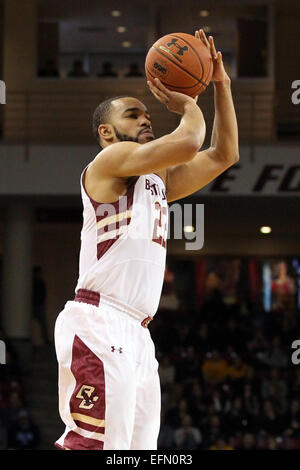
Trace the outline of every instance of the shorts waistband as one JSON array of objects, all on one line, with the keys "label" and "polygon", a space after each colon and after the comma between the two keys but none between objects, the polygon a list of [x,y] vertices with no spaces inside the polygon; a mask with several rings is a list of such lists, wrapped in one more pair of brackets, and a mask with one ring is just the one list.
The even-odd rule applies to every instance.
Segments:
[{"label": "shorts waistband", "polygon": [[75,295],[74,301],[78,302],[82,302],[93,305],[97,307],[103,303],[114,307],[124,313],[126,313],[133,318],[141,322],[141,325],[145,328],[147,328],[149,324],[153,319],[153,317],[149,316],[145,318],[143,313],[136,309],[127,305],[122,304],[122,302],[100,293],[86,289],[78,289]]}]

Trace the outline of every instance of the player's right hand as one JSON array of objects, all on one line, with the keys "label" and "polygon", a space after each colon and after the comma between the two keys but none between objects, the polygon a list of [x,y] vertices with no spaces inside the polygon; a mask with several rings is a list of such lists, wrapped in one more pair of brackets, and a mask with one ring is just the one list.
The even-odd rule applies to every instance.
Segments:
[{"label": "player's right hand", "polygon": [[155,78],[153,82],[151,81],[147,81],[148,87],[149,85],[150,90],[157,100],[166,105],[167,109],[172,112],[182,115],[184,114],[186,104],[191,103],[197,103],[198,96],[194,98],[188,96],[184,94],[177,92],[168,90],[161,82],[158,78]]}]

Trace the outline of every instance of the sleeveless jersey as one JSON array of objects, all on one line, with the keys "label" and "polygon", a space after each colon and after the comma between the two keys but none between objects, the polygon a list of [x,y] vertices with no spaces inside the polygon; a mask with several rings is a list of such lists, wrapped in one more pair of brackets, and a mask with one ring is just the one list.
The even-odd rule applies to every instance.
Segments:
[{"label": "sleeveless jersey", "polygon": [[133,178],[127,189],[127,193],[114,203],[98,203],[89,196],[84,185],[84,176],[87,166],[82,174],[80,179],[83,208],[83,224],[81,232],[81,244],[79,264],[79,277],[75,292],[79,289],[87,289],[98,292],[123,304],[131,307],[148,316],[154,316],[158,308],[163,284],[166,259],[166,250],[168,215],[168,208],[164,183],[158,175],[154,174],[143,175]]}]

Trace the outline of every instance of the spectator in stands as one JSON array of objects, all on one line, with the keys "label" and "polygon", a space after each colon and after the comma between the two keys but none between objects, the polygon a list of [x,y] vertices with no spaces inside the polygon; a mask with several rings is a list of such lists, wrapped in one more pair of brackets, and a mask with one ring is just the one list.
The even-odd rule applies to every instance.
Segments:
[{"label": "spectator in stands", "polygon": [[261,410],[262,406],[261,404],[261,400],[259,400],[259,403],[254,403],[254,405],[250,411],[249,413],[248,410],[245,410],[247,422],[247,430],[252,433],[256,434],[260,431],[261,427]]},{"label": "spectator in stands", "polygon": [[159,306],[160,311],[164,310],[175,311],[179,309],[179,303],[177,295],[175,288],[175,277],[173,272],[170,267],[166,264],[164,276],[164,280]]},{"label": "spectator in stands", "polygon": [[179,382],[183,383],[187,383],[193,381],[193,378],[199,374],[199,370],[200,366],[199,359],[194,346],[190,345],[182,352],[182,357],[180,363],[178,364],[176,378]]},{"label": "spectator in stands", "polygon": [[191,338],[191,342],[195,347],[200,359],[203,360],[208,352],[210,351],[212,346],[212,342],[210,340],[208,333],[208,328],[207,323],[201,323],[198,327],[194,332],[192,332]]},{"label": "spectator in stands", "polygon": [[201,317],[204,321],[213,325],[217,328],[217,332],[220,332],[220,325],[223,324],[226,317],[226,307],[223,300],[222,286],[222,282],[220,278],[216,272],[212,271],[207,275],[205,290],[205,300],[201,312]]},{"label": "spectator in stands", "polygon": [[216,441],[214,445],[210,446],[209,450],[234,450],[233,446],[229,444],[223,436],[220,436]]},{"label": "spectator in stands", "polygon": [[228,321],[226,325],[226,329],[225,334],[226,345],[231,346],[235,351],[239,351],[243,349],[244,347],[244,342],[243,333],[239,327],[235,319],[231,317]]},{"label": "spectator in stands", "polygon": [[160,362],[159,369],[160,382],[162,387],[174,383],[175,374],[176,370],[174,364],[171,363],[169,355],[164,355],[166,356],[163,356]]},{"label": "spectator in stands", "polygon": [[274,406],[270,400],[265,400],[264,403],[262,412],[261,425],[261,429],[265,431],[270,434],[275,433],[280,433],[281,431],[281,423],[277,414],[276,413]]},{"label": "spectator in stands", "polygon": [[220,417],[217,415],[211,415],[206,425],[202,426],[201,431],[202,436],[203,440],[202,448],[207,450],[208,449],[213,445],[215,444],[218,439],[222,437],[222,433],[221,422]]},{"label": "spectator in stands", "polygon": [[250,333],[252,337],[250,339],[247,344],[247,348],[251,353],[252,355],[256,355],[256,354],[266,350],[268,348],[269,344],[265,337],[263,332],[263,328],[261,326],[257,326],[255,331],[253,335]]},{"label": "spectator in stands", "polygon": [[129,65],[129,69],[128,71],[125,75],[125,77],[141,77],[145,75],[139,70],[139,65],[136,63],[132,63]]},{"label": "spectator in stands", "polygon": [[272,292],[274,300],[274,308],[280,311],[289,315],[292,315],[295,309],[295,291],[296,293],[295,283],[294,279],[288,275],[288,267],[286,261],[280,261],[276,267],[276,277],[272,283]]},{"label": "spectator in stands", "polygon": [[48,59],[45,64],[44,67],[39,70],[38,75],[40,77],[45,77],[54,78],[59,77],[59,73],[57,68],[53,59]]},{"label": "spectator in stands", "polygon": [[188,324],[187,324],[183,322],[179,322],[181,323],[176,323],[175,328],[177,336],[176,341],[177,339],[177,343],[175,349],[181,353],[187,347],[189,335],[190,333]]},{"label": "spectator in stands", "polygon": [[284,433],[285,436],[290,437],[296,438],[300,438],[300,407],[299,400],[293,400],[290,405],[288,412],[285,418]]},{"label": "spectator in stands", "polygon": [[43,278],[42,269],[40,266],[35,266],[33,272],[32,298],[33,312],[33,316],[40,325],[41,333],[45,344],[50,344],[48,333],[47,321],[46,314],[46,305],[47,293],[46,284]]},{"label": "spectator in stands", "polygon": [[8,445],[8,442],[7,429],[2,421],[1,416],[0,417],[0,450],[6,450]]},{"label": "spectator in stands", "polygon": [[260,361],[264,364],[274,368],[284,368],[288,366],[289,360],[288,356],[285,351],[281,345],[281,341],[279,336],[275,336],[272,341],[270,349],[260,354],[259,357]]},{"label": "spectator in stands", "polygon": [[202,368],[203,376],[205,380],[209,384],[213,386],[217,385],[221,383],[226,379],[227,375],[228,364],[227,361],[222,358],[218,350],[214,350],[211,354],[208,354],[206,360],[205,360]]},{"label": "spectator in stands", "polygon": [[297,399],[299,398],[300,386],[300,370],[298,367],[295,372],[293,370],[293,375],[289,385],[289,390],[288,392],[291,399]]},{"label": "spectator in stands", "polygon": [[241,358],[234,352],[231,355],[231,362],[228,366],[227,370],[227,374],[229,378],[237,382],[243,380],[246,376],[248,366],[244,363],[243,362]]},{"label": "spectator in stands", "polygon": [[83,62],[82,60],[78,59],[77,59],[73,61],[73,65],[68,75],[68,77],[73,78],[88,77],[88,75],[84,69]]},{"label": "spectator in stands", "polygon": [[102,64],[102,72],[101,72],[97,75],[100,77],[118,77],[118,75],[116,71],[114,71],[112,63],[108,61],[107,61]]},{"label": "spectator in stands", "polygon": [[174,441],[177,449],[190,450],[194,450],[198,449],[202,441],[202,438],[200,430],[192,425],[192,420],[190,415],[184,414],[182,417],[181,425],[175,430],[174,435]]},{"label": "spectator in stands", "polygon": [[3,409],[4,411],[9,405],[9,399],[8,392],[9,386],[7,382],[8,381],[1,380],[0,385],[0,415]]},{"label": "spectator in stands", "polygon": [[39,431],[36,425],[32,421],[29,416],[27,411],[24,410],[19,412],[18,418],[11,428],[9,434],[9,445],[15,449],[37,449],[39,445]]},{"label": "spectator in stands", "polygon": [[233,435],[237,433],[243,433],[247,428],[248,424],[248,420],[247,415],[243,407],[243,402],[240,396],[238,396],[233,399],[232,406],[224,416],[224,422],[226,422],[225,426],[227,435]]},{"label": "spectator in stands", "polygon": [[253,393],[259,396],[261,391],[260,386],[261,384],[259,379],[256,373],[255,374],[255,369],[251,366],[248,365],[246,373],[244,380],[244,385],[246,385],[247,384],[251,386]]},{"label": "spectator in stands", "polygon": [[190,412],[196,422],[200,423],[204,419],[207,414],[207,407],[208,403],[203,393],[201,386],[199,382],[194,382],[190,388],[189,386],[186,394],[189,405]]},{"label": "spectator in stands", "polygon": [[247,433],[243,435],[240,445],[238,446],[238,450],[255,450],[256,448],[256,440],[254,434],[250,433]]},{"label": "spectator in stands", "polygon": [[176,405],[170,408],[167,412],[166,417],[167,421],[171,426],[175,428],[181,425],[182,419],[184,415],[189,414],[189,410],[188,406],[187,401],[186,399],[181,399]]},{"label": "spectator in stands", "polygon": [[[283,413],[286,411],[287,403],[287,386],[286,381],[280,378],[279,375],[278,369],[272,368],[269,375],[263,378],[261,384],[261,394],[264,399],[267,399],[271,395],[275,397],[279,407],[280,412]],[[271,394],[270,392],[271,389]]]},{"label": "spectator in stands", "polygon": [[166,410],[162,409],[161,416],[161,422],[157,446],[158,446],[158,450],[163,450],[161,451],[173,449],[174,445],[174,430],[170,425],[166,423],[165,411]]},{"label": "spectator in stands", "polygon": [[182,384],[178,383],[175,382],[170,388],[169,393],[168,391],[169,401],[169,408],[175,407],[184,396],[184,388]]},{"label": "spectator in stands", "polygon": [[259,396],[253,393],[252,385],[248,383],[244,384],[242,400],[243,400],[243,407],[247,416],[253,416],[254,413],[255,415],[255,411],[259,405]]},{"label": "spectator in stands", "polygon": [[5,425],[8,428],[16,422],[19,416],[20,412],[25,410],[24,404],[22,398],[21,400],[20,394],[16,391],[12,391],[9,396],[9,402],[8,406],[4,409],[2,411],[1,415]]}]

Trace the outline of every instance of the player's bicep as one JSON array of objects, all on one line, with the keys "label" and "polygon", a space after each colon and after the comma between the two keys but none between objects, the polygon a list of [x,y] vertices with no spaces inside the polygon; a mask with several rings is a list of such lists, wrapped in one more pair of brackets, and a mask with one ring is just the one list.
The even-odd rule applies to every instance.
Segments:
[{"label": "player's bicep", "polygon": [[194,193],[204,187],[234,164],[234,161],[223,160],[216,158],[213,150],[210,148],[200,152],[190,161],[181,165],[175,166],[167,170],[167,197],[169,202],[186,197]]},{"label": "player's bicep", "polygon": [[116,177],[123,177],[136,176],[150,173],[165,169],[169,167],[192,159],[197,151],[194,144],[190,142],[188,138],[176,138],[169,135],[167,135],[143,145],[133,142],[126,142],[116,143],[104,149],[96,158],[92,164],[94,170],[103,176]]}]

